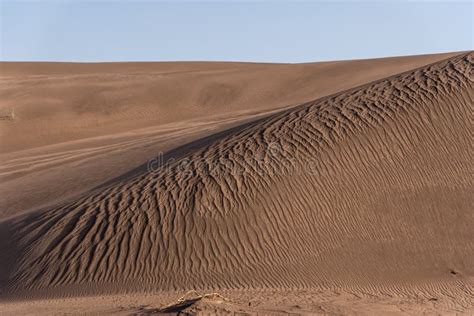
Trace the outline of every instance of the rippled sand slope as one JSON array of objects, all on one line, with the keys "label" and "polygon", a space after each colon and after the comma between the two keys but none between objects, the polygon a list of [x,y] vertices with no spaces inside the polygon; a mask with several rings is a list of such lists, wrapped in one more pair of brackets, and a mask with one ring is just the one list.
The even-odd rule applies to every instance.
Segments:
[{"label": "rippled sand slope", "polygon": [[449,288],[449,284],[457,284],[465,289],[464,294],[471,295],[474,270],[474,222],[472,214],[472,165],[470,135],[473,90],[472,83],[473,53],[468,53],[277,113],[198,142],[200,144],[166,165],[148,170],[144,167],[140,174],[119,179],[107,187],[61,205],[2,223],[2,265],[3,293],[40,290],[103,291],[122,287],[156,290],[248,288],[365,287],[382,287],[388,291],[413,284]]}]

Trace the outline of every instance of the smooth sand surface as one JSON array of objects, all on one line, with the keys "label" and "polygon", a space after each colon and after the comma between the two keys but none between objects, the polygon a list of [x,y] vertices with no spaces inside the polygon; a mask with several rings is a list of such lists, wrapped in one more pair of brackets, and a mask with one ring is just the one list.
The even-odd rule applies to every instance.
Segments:
[{"label": "smooth sand surface", "polygon": [[441,313],[473,312],[474,292],[474,228],[472,186],[472,75],[473,53],[446,54],[352,61],[299,64],[203,63],[112,63],[106,64],[0,63],[1,140],[0,191],[0,310],[9,313],[89,312],[130,314],[156,312],[190,290],[197,290],[168,311],[272,313]]}]

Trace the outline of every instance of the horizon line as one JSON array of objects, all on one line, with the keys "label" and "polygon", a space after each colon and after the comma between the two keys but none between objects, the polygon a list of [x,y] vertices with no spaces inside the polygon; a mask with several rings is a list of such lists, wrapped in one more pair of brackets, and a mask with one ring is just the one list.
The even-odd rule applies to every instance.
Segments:
[{"label": "horizon line", "polygon": [[50,60],[52,61],[44,60],[0,60],[0,63],[54,63],[61,64],[59,63],[76,64],[101,64],[124,63],[238,63],[261,64],[303,64],[323,62],[331,62],[359,60],[368,60],[388,58],[394,58],[407,57],[422,56],[435,55],[459,53],[460,54],[474,51],[474,49],[465,49],[467,50],[434,52],[418,54],[388,55],[369,57],[364,57],[348,59],[324,59],[309,61],[296,62],[262,61],[230,60],[153,60],[119,60],[115,61],[99,60],[78,61],[76,60]]}]

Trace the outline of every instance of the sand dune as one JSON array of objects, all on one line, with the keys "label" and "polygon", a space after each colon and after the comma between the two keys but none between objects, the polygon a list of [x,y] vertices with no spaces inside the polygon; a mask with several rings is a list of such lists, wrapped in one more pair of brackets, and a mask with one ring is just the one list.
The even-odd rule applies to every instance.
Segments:
[{"label": "sand dune", "polygon": [[24,63],[6,62],[0,63],[0,108],[7,110],[14,109],[16,119],[14,124],[0,124],[0,135],[2,139],[1,153],[9,152],[101,135],[108,135],[133,129],[227,113],[234,111],[274,109],[303,103],[375,80],[446,58],[455,54],[430,55],[366,60],[297,64],[219,63],[202,62],[158,63],[114,63],[92,64],[56,63]]},{"label": "sand dune", "polygon": [[[209,130],[182,139],[183,147],[168,146],[166,154],[133,169],[82,195],[1,222],[0,290],[3,297],[51,296],[153,291],[207,290],[318,289],[344,289],[352,293],[395,296],[422,293],[426,300],[436,297],[454,310],[465,311],[472,307],[474,266],[472,199],[472,152],[470,131],[473,99],[472,72],[473,52],[439,57],[436,62],[411,70],[412,64],[388,67],[327,88],[314,101],[272,112],[284,104],[259,100],[258,112],[223,122],[215,135]],[[156,143],[163,130],[153,130],[134,135],[130,144],[121,136],[117,146],[121,150],[132,150],[138,141]],[[42,166],[90,152],[71,152],[39,157]],[[217,110],[211,104],[209,111],[229,117],[242,103],[209,98],[210,102],[230,104],[231,109]],[[250,65],[239,65],[246,71],[271,72],[288,65]],[[347,62],[306,66],[321,67],[321,71],[354,65]],[[4,175],[14,177],[9,171],[25,168],[17,159],[14,168],[3,167]],[[287,92],[309,81],[305,76],[288,87]],[[299,91],[296,100],[303,101],[310,94]],[[171,121],[189,119],[172,113]],[[98,146],[106,158],[111,148]],[[294,104],[277,93],[275,99]],[[343,77],[330,77],[335,83]],[[23,139],[23,146],[32,146]],[[109,137],[103,141],[111,146]],[[199,130],[203,125],[190,126]]]},{"label": "sand dune", "polygon": [[124,173],[146,161],[161,151],[167,151],[184,144],[243,123],[276,110],[315,99],[456,55],[456,53],[446,54],[402,57],[367,60],[296,64],[213,63],[205,62],[151,63],[110,63],[88,64],[60,63],[0,63],[0,108],[7,116],[14,110],[14,120],[0,121],[0,197],[0,219],[65,201]]},{"label": "sand dune", "polygon": [[237,128],[205,143],[166,166],[119,182],[83,198],[52,209],[8,222],[14,237],[9,240],[18,255],[18,261],[8,274],[10,288],[33,289],[94,283],[147,283],[162,290],[215,287],[296,287],[320,284],[365,284],[453,279],[450,270],[472,276],[471,189],[469,143],[469,110],[472,104],[472,86],[469,78],[472,60],[471,54],[446,61],[288,110]]}]

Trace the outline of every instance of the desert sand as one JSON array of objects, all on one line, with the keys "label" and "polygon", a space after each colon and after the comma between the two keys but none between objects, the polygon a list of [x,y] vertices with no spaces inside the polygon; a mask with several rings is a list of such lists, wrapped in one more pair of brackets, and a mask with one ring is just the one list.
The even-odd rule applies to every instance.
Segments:
[{"label": "desert sand", "polygon": [[76,312],[127,314],[188,311],[218,313],[233,312],[274,314],[439,313],[474,313],[474,226],[472,188],[472,76],[473,52],[300,64],[221,63],[204,62],[75,64],[71,63],[0,63],[0,195],[0,312],[42,314]]}]

